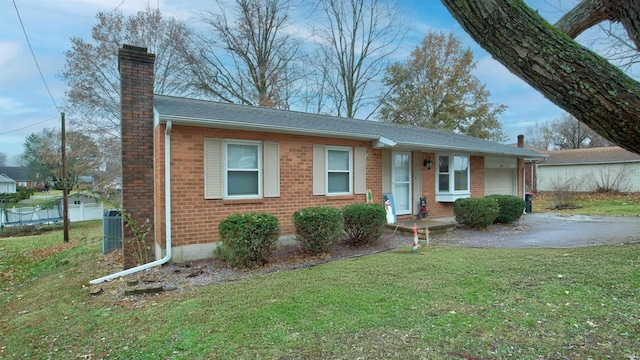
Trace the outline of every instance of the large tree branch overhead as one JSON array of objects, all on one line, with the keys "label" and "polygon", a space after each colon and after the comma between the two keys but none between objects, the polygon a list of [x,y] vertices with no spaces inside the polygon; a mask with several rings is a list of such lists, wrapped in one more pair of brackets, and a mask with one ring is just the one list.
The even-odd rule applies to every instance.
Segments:
[{"label": "large tree branch overhead", "polygon": [[441,0],[461,25],[481,46],[506,67],[544,95],[551,101],[573,115],[605,138],[633,152],[640,154],[640,85],[606,60],[580,45],[546,21],[519,0]]},{"label": "large tree branch overhead", "polygon": [[579,4],[560,18],[554,26],[572,38],[575,38],[587,29],[598,24],[603,21],[619,22],[622,23],[630,38],[634,43],[637,50],[640,50],[640,0],[582,0]]}]

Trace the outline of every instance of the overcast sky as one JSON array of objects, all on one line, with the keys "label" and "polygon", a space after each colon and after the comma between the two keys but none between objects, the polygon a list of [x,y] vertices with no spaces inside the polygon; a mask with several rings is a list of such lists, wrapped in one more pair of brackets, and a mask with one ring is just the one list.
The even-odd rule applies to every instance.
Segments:
[{"label": "overcast sky", "polygon": [[[117,8],[126,14],[142,11],[148,6],[159,7],[164,16],[171,16],[194,23],[203,11],[213,10],[212,0],[45,0],[1,0],[0,5],[0,152],[5,153],[10,162],[23,151],[23,145],[26,137],[33,133],[40,133],[43,128],[60,128],[61,117],[59,108],[64,105],[65,84],[58,78],[64,66],[64,52],[70,49],[70,37],[80,37],[89,42],[92,25],[96,24],[95,15],[99,12],[110,11]],[[504,131],[512,142],[531,125],[559,118],[564,112],[524,82],[510,73],[477,45],[459,26],[439,0],[400,0],[401,11],[410,25],[410,31],[397,55],[404,56],[397,61],[405,60],[407,55],[430,29],[454,33],[462,43],[473,51],[477,65],[475,75],[491,93],[490,102],[508,106],[500,118]],[[528,4],[537,9],[541,15],[551,21],[556,20],[560,13],[548,5],[546,0],[528,0]],[[41,76],[24,34],[23,26],[41,71]],[[21,25],[16,6],[22,20]]]}]

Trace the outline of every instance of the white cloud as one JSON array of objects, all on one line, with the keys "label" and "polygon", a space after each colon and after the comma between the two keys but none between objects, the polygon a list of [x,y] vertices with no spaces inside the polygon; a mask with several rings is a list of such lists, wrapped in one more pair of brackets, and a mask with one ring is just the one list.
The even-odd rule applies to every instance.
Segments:
[{"label": "white cloud", "polygon": [[0,96],[0,114],[7,115],[17,115],[36,112],[38,110],[31,108],[27,107],[24,103],[14,98],[4,97]]}]

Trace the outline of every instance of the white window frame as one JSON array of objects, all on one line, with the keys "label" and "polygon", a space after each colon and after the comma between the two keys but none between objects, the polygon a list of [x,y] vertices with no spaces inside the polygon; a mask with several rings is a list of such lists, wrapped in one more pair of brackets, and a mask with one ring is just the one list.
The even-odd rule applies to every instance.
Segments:
[{"label": "white window frame", "polygon": [[[262,157],[262,141],[238,140],[233,140],[225,139],[223,142],[223,183],[224,199],[253,199],[262,198],[263,189],[263,180]],[[246,145],[255,146],[257,149],[257,169],[249,171],[257,171],[258,194],[252,195],[229,195],[228,190],[228,171],[249,170],[243,169],[228,169],[228,145]]]},{"label": "white window frame", "polygon": [[[325,146],[325,192],[327,196],[353,195],[353,147]],[[349,187],[348,192],[329,192],[329,173],[348,173]],[[329,170],[329,151],[339,151],[348,153],[348,157],[349,167],[348,171],[334,170]]]},{"label": "white window frame", "polygon": [[[460,198],[469,198],[471,194],[471,164],[469,155],[461,154],[437,154],[436,159],[436,177],[435,181],[436,187],[436,202],[453,202]],[[455,190],[455,161],[456,157],[461,157],[466,158],[468,164],[467,175],[467,190]],[[449,157],[449,168],[447,174],[449,179],[448,183],[449,187],[449,191],[440,191],[440,157]]]}]

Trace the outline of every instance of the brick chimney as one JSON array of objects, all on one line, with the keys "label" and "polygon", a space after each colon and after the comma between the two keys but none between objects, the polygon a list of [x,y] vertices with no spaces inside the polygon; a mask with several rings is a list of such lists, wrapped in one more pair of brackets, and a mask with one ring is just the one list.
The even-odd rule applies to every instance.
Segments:
[{"label": "brick chimney", "polygon": [[133,46],[125,44],[118,54],[118,60],[121,83],[121,119],[122,175],[122,205],[124,210],[131,214],[132,219],[140,226],[146,226],[147,219],[151,228],[144,247],[147,253],[141,257],[135,254],[137,247],[130,242],[134,238],[131,230],[125,225],[123,235],[123,256],[125,269],[140,265],[140,259],[154,260],[153,244],[154,240],[154,122],[153,101],[154,79],[154,67],[155,55],[148,53],[146,48]]},{"label": "brick chimney", "polygon": [[517,136],[517,147],[519,148],[523,148],[524,146],[524,135],[521,134]]}]

